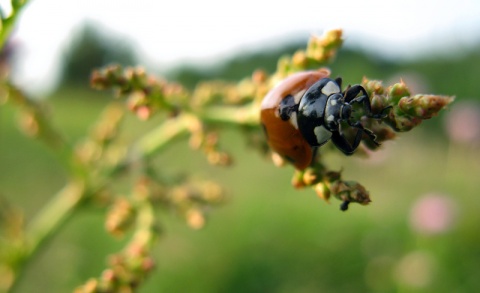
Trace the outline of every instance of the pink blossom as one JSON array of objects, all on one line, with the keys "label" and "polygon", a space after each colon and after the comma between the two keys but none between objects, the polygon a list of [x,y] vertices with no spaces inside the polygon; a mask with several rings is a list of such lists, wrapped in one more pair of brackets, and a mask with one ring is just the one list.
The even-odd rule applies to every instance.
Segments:
[{"label": "pink blossom", "polygon": [[424,196],[415,203],[411,211],[410,222],[413,229],[418,232],[424,234],[439,234],[450,230],[454,223],[456,215],[456,209],[455,204],[452,199],[444,195],[432,193]]},{"label": "pink blossom", "polygon": [[446,120],[446,130],[451,140],[457,143],[466,144],[476,144],[480,142],[480,104],[473,102],[464,102],[455,104],[447,115]]}]

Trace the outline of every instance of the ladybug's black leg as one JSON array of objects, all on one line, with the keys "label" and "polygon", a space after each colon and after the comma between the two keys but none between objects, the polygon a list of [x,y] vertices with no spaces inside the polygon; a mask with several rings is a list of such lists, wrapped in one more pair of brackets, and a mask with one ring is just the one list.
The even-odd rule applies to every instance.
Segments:
[{"label": "ladybug's black leg", "polygon": [[[368,94],[364,88],[362,86],[358,85],[354,85],[348,89],[344,92],[345,102],[352,104],[358,103],[363,105],[366,116],[372,118],[381,118],[379,117],[374,117],[377,115],[373,115],[371,108],[371,106]],[[362,95],[358,96],[361,92]]]},{"label": "ladybug's black leg", "polygon": [[355,143],[359,138],[359,143],[363,134],[363,133],[367,134],[372,141],[378,146],[380,146],[380,145],[376,140],[376,135],[369,129],[364,127],[359,121],[355,122],[348,121],[348,123],[350,126],[358,129],[355,140]]},{"label": "ladybug's black leg", "polygon": [[317,161],[318,147],[313,147],[312,150],[313,153],[311,163],[310,161],[310,166],[313,166]]},{"label": "ladybug's black leg", "polygon": [[[388,114],[383,112],[393,107],[389,106],[385,108],[378,114],[373,114],[371,108],[370,100],[368,94],[364,88],[360,85],[354,85],[348,89],[343,93],[345,101],[350,104],[358,103],[363,105],[366,116],[370,118],[379,119],[385,118]],[[361,96],[357,96],[361,93]]]},{"label": "ladybug's black leg", "polygon": [[348,87],[343,93],[343,97],[344,95],[345,102],[350,103],[361,93],[362,93],[362,96],[359,97],[367,97],[368,100],[368,94],[364,88],[360,85],[355,85],[353,86],[348,86]]},{"label": "ladybug's black leg", "polygon": [[344,154],[348,155],[352,155],[354,152],[358,147],[361,141],[363,133],[363,129],[359,129],[355,137],[353,144],[350,144],[350,143],[344,135],[344,134],[339,131],[334,131],[333,130],[331,139],[337,148],[341,150]]},{"label": "ladybug's black leg", "polygon": [[382,109],[381,113],[377,114],[372,113],[370,101],[368,96],[363,96],[363,95],[351,100],[350,104],[359,103],[363,105],[365,113],[366,116],[370,118],[379,119],[385,118],[388,114],[383,112],[385,112],[393,106],[389,106],[383,109]]},{"label": "ladybug's black leg", "polygon": [[[379,119],[385,118],[387,114],[383,112],[391,108],[391,106],[387,107],[382,110],[380,114],[373,114],[371,108],[370,100],[367,92],[362,86],[358,85],[354,85],[348,89],[344,93],[345,101],[351,105],[357,103],[363,105],[366,116],[370,118]],[[376,141],[376,135],[370,130],[364,127],[359,121],[353,122],[349,120],[347,124],[360,130],[357,133],[356,140],[358,136],[364,133],[368,135],[371,140],[377,145],[381,145]]]}]

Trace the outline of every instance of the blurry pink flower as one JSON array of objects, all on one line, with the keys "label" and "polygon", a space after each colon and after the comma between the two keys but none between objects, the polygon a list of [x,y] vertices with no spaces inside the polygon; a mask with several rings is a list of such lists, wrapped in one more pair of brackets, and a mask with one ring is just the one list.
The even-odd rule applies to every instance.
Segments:
[{"label": "blurry pink flower", "polygon": [[451,140],[457,143],[468,144],[475,144],[480,142],[480,104],[473,102],[462,102],[460,103],[456,103],[446,117],[446,130]]},{"label": "blurry pink flower", "polygon": [[410,223],[413,229],[420,233],[427,234],[439,234],[448,231],[453,225],[456,214],[456,209],[454,201],[446,196],[440,194],[432,193],[424,196],[417,201],[411,210]]}]

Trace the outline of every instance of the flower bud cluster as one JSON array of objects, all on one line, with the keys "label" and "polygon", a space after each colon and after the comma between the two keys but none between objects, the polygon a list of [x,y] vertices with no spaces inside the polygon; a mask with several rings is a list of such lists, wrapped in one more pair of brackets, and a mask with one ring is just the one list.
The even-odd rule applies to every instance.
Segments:
[{"label": "flower bud cluster", "polygon": [[318,63],[326,63],[332,61],[335,56],[337,51],[343,43],[342,34],[343,36],[343,31],[340,29],[327,30],[322,36],[312,36],[309,41],[307,47],[306,52],[306,56],[314,60]]},{"label": "flower bud cluster", "polygon": [[123,107],[115,103],[111,103],[104,111],[96,124],[92,128],[88,137],[86,137],[84,141],[78,144],[75,149],[75,153],[76,157],[84,166],[88,166],[90,170],[91,176],[97,176],[99,171],[100,172],[104,171],[117,165],[120,160],[124,157],[126,151],[124,147],[115,142],[118,138],[124,115]]},{"label": "flower bud cluster", "polygon": [[183,87],[175,83],[170,83],[147,74],[143,68],[123,68],[118,65],[112,65],[93,72],[91,78],[91,86],[96,89],[102,90],[107,89],[114,89],[117,96],[127,95],[127,107],[139,117],[139,119],[145,120],[149,118],[156,112],[160,110],[165,110],[174,115],[179,109],[187,104],[188,98],[188,93]]},{"label": "flower bud cluster", "polygon": [[241,105],[251,101],[256,96],[257,86],[250,78],[246,78],[237,83],[233,83],[217,80],[199,83],[193,91],[191,101],[191,108],[196,109],[211,105]]},{"label": "flower bud cluster", "polygon": [[201,182],[197,182],[193,181],[170,188],[167,193],[168,200],[171,208],[184,219],[189,226],[194,229],[200,229],[205,225],[206,219],[206,214],[211,206],[221,204],[224,199],[224,191],[219,185],[211,181]]},{"label": "flower bud cluster", "polygon": [[[397,132],[409,131],[419,124],[424,120],[429,119],[435,116],[443,109],[447,107],[450,103],[454,101],[454,97],[448,96],[421,94],[417,94],[412,96],[406,84],[402,81],[386,88],[382,86],[381,82],[364,78],[362,84],[370,95],[372,109],[373,113],[379,114],[386,107],[391,106],[392,108],[386,118],[381,120]],[[384,131],[384,139],[392,138],[395,136]],[[373,133],[382,132],[383,126],[377,126]],[[375,128],[374,126],[368,125],[367,128]]]},{"label": "flower bud cluster", "polygon": [[145,279],[154,268],[154,262],[147,249],[143,245],[139,245],[139,243],[133,242],[123,251],[110,257],[109,262],[109,268],[105,269],[99,278],[93,278],[89,280],[82,286],[73,291],[76,293],[103,293],[126,292],[135,292],[137,288]]},{"label": "flower bud cluster", "polygon": [[227,153],[221,150],[219,146],[219,139],[218,132],[214,131],[210,131],[206,132],[203,127],[197,127],[192,129],[191,128],[192,133],[189,142],[190,147],[195,150],[202,150],[205,154],[209,163],[213,165],[227,166],[231,164],[232,160],[231,156]]},{"label": "flower bud cluster", "polygon": [[154,241],[159,233],[156,222],[151,198],[145,193],[146,189],[136,188],[133,192],[132,198],[118,198],[114,203],[107,216],[106,225],[107,230],[115,235],[123,235],[130,226],[135,225],[133,236],[122,251],[109,257],[109,264],[108,268],[104,270],[99,278],[93,278],[88,281],[82,286],[78,288],[75,292],[135,292],[136,288],[140,285],[154,268],[154,262],[150,254]]},{"label": "flower bud cluster", "polygon": [[107,214],[105,225],[106,230],[110,233],[115,236],[123,236],[125,233],[134,223],[136,210],[132,204],[127,198],[123,197],[118,197],[115,201]]},{"label": "flower bud cluster", "polygon": [[201,229],[206,223],[206,214],[210,208],[223,203],[225,198],[225,192],[223,188],[215,182],[209,181],[201,181],[186,178],[174,183],[162,183],[152,178],[145,177],[137,183],[134,193],[135,198],[144,198],[150,200],[155,207],[162,207],[170,210],[184,219],[189,226],[194,229]]},{"label": "flower bud cluster", "polygon": [[368,204],[370,201],[369,192],[360,183],[353,181],[346,181],[342,180],[341,171],[332,171],[328,170],[320,163],[313,164],[313,166],[302,171],[296,170],[292,180],[292,185],[296,188],[312,187],[320,199],[326,200],[327,204],[332,196],[342,201],[343,203],[341,207],[342,210],[346,210],[349,203],[358,203],[364,205]]},{"label": "flower bud cluster", "polygon": [[279,59],[277,67],[277,71],[275,77],[279,79],[283,78],[293,73],[310,69],[317,68],[324,64],[331,62],[335,57],[338,50],[341,46],[343,42],[342,36],[343,31],[339,29],[326,31],[322,36],[312,36],[309,41],[306,49],[296,51],[292,57],[288,56],[285,56]]}]

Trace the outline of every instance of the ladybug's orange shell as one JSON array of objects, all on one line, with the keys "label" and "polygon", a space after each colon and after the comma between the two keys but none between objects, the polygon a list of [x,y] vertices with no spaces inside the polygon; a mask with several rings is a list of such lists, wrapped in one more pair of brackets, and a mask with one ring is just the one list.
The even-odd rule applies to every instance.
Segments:
[{"label": "ladybug's orange shell", "polygon": [[283,121],[279,116],[278,106],[283,99],[289,95],[295,95],[302,91],[306,90],[316,82],[323,78],[329,77],[331,71],[323,68],[317,71],[308,71],[299,73],[289,76],[267,94],[262,102],[261,109],[261,121],[264,127],[266,133],[269,146],[277,153],[292,163],[297,169],[302,170],[309,166],[312,160],[313,155],[312,148],[303,137],[300,132],[289,120]]}]

